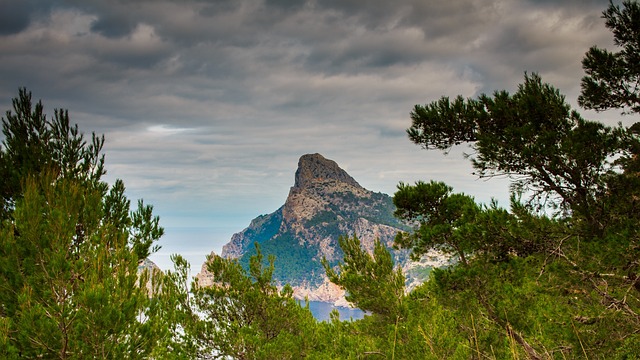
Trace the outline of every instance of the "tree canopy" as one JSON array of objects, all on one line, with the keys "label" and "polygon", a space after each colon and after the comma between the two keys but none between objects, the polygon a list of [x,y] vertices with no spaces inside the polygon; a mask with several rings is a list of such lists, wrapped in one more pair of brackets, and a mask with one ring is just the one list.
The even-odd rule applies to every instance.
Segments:
[{"label": "tree canopy", "polygon": [[[53,118],[47,118],[40,101],[33,107],[30,93],[22,88],[13,103],[14,112],[8,111],[2,122],[5,139],[0,147],[0,169],[3,181],[0,231],[0,353],[3,358],[19,357],[72,359],[91,358],[147,358],[157,344],[159,333],[147,286],[149,274],[138,275],[138,264],[157,248],[152,244],[164,234],[158,218],[153,216],[152,207],[139,202],[137,210],[131,212],[123,181],[117,180],[111,187],[100,179],[104,173],[103,138],[93,135],[91,143],[86,141],[76,125],[70,126],[68,111],[56,110]],[[143,314],[148,321],[139,320]]]},{"label": "tree canopy", "polygon": [[413,125],[407,130],[410,140],[426,149],[449,150],[452,146],[464,143],[470,143],[474,152],[470,160],[479,177],[509,176],[513,181],[513,190],[531,192],[532,198],[540,206],[551,206],[584,218],[592,231],[599,231],[603,225],[598,219],[604,215],[595,198],[606,191],[607,181],[621,170],[621,160],[633,158],[633,148],[639,140],[630,130],[621,126],[612,128],[597,122],[585,120],[565,102],[565,97],[551,85],[544,83],[538,74],[525,75],[524,82],[512,96],[506,91],[496,91],[493,96],[481,95],[476,99],[464,99],[460,96],[451,101],[446,97],[426,105],[416,105],[411,115]]},{"label": "tree canopy", "polygon": [[[639,133],[636,125],[610,127],[598,122],[585,120],[565,102],[564,96],[536,74],[526,75],[524,81],[513,95],[503,90],[490,96],[483,94],[476,99],[444,98],[425,105],[416,105],[411,115],[413,125],[407,130],[410,140],[426,149],[449,150],[453,145],[470,144],[472,151],[470,157],[476,175],[481,177],[508,176],[512,181],[511,210],[501,209],[497,204],[479,205],[466,195],[453,193],[452,188],[441,182],[418,182],[414,185],[400,184],[394,198],[398,216],[413,227],[413,231],[399,234],[395,240],[398,247],[411,249],[415,257],[424,256],[430,250],[439,250],[452,255],[453,265],[432,271],[429,281],[419,290],[459,316],[469,316],[471,321],[459,326],[466,329],[472,353],[476,358],[614,358],[621,359],[634,358],[639,351],[640,311],[640,242],[638,205],[640,178],[638,170]],[[581,105],[598,110],[610,108],[628,108],[637,113],[638,17],[638,2],[624,1],[622,9],[611,3],[604,15],[618,45],[624,47],[620,53],[612,54],[594,47],[586,54]],[[494,336],[501,333],[511,345],[501,348]],[[559,212],[536,212],[550,205]],[[525,204],[520,201],[522,194],[532,195]]]},{"label": "tree canopy", "polygon": [[2,117],[2,130],[5,137],[1,147],[0,164],[0,176],[3,180],[1,199],[0,215],[5,219],[21,195],[22,182],[29,176],[35,176],[46,171],[52,172],[57,177],[98,182],[105,173],[104,166],[104,156],[101,152],[104,144],[104,136],[97,136],[94,132],[89,143],[75,125],[70,124],[68,110],[54,110],[54,117],[47,118],[41,100],[33,105],[31,93],[22,88],[13,100],[13,111],[6,111],[6,118]]},{"label": "tree canopy", "polygon": [[594,109],[600,111],[611,109],[626,109],[634,113],[640,113],[640,4],[636,1],[624,0],[622,9],[611,1],[609,6],[603,13],[603,17],[606,21],[606,27],[613,32],[615,45],[621,48],[619,52],[614,52],[594,46],[587,52],[582,62],[586,74],[581,81],[582,92],[578,100],[579,104],[588,109]]}]

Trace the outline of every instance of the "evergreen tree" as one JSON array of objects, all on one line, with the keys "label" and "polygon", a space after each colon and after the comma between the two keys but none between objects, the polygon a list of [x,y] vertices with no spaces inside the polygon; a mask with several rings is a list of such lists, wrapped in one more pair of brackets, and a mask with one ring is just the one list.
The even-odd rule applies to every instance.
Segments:
[{"label": "evergreen tree", "polygon": [[0,176],[3,180],[1,190],[0,218],[4,219],[8,217],[16,201],[21,196],[23,183],[29,175],[37,175],[47,171],[54,173],[56,177],[75,178],[98,183],[104,173],[104,157],[101,153],[105,137],[98,137],[94,132],[89,143],[79,131],[77,125],[71,126],[67,110],[55,110],[53,118],[47,119],[40,101],[33,106],[31,93],[22,87],[17,98],[13,99],[13,111],[6,111],[6,118],[2,118],[3,133],[5,138],[0,149]]},{"label": "evergreen tree", "polygon": [[147,288],[148,274],[138,275],[138,265],[151,252],[157,250],[152,244],[164,233],[152,213],[152,207],[139,202],[137,210],[131,213],[123,182],[119,180],[111,187],[100,180],[104,172],[101,151],[103,140],[93,135],[91,144],[86,142],[76,126],[70,126],[67,111],[57,110],[53,119],[47,119],[40,102],[33,108],[31,104],[31,94],[22,88],[13,103],[15,114],[7,111],[7,119],[2,119],[5,138],[0,154],[2,175],[7,181],[3,189],[3,214],[0,225],[0,352],[3,357],[78,359],[91,358],[117,359],[126,358],[148,358],[165,332],[156,329],[158,311],[154,308]]},{"label": "evergreen tree", "polygon": [[559,91],[548,84],[543,83],[538,75],[527,75],[515,94],[511,95],[505,91],[496,91],[492,97],[483,94],[477,99],[465,99],[458,97],[452,102],[446,97],[424,106],[416,105],[412,113],[412,126],[407,130],[410,140],[426,149],[439,149],[445,151],[457,144],[471,143],[476,156],[470,159],[479,177],[508,176],[513,180],[513,190],[519,192],[532,192],[532,202],[542,207],[552,205],[567,214],[572,214],[585,220],[587,234],[601,233],[605,225],[600,219],[604,210],[596,198],[607,191],[607,180],[621,169],[617,158],[626,158],[631,155],[630,141],[638,141],[625,127],[611,128],[597,122],[584,120],[576,111],[572,111]]},{"label": "evergreen tree", "polygon": [[[191,305],[184,307],[187,312],[185,329],[195,348],[199,358],[214,357],[218,358],[231,357],[237,359],[303,358],[309,355],[313,343],[316,339],[313,331],[315,322],[308,308],[302,307],[293,297],[293,289],[288,284],[279,290],[273,282],[274,258],[270,257],[268,266],[263,266],[263,255],[256,243],[256,254],[251,257],[248,273],[237,261],[214,256],[207,259],[207,266],[213,277],[214,286],[202,287],[196,283],[192,284],[193,298]],[[187,315],[194,310],[199,316]]]},{"label": "evergreen tree", "polygon": [[[449,150],[453,146],[470,142],[474,151],[471,161],[479,177],[508,176],[513,180],[511,212],[496,206],[477,206],[443,184],[418,182],[415,186],[400,184],[393,201],[398,207],[397,215],[414,227],[414,232],[397,236],[397,246],[411,248],[417,257],[432,249],[445,250],[458,255],[460,262],[445,269],[434,269],[427,284],[418,290],[436,301],[433,306],[442,306],[457,315],[474,357],[509,358],[635,358],[639,350],[640,312],[640,267],[637,260],[640,253],[638,189],[640,184],[638,157],[640,147],[637,126],[612,128],[582,118],[566,104],[561,94],[535,74],[526,78],[514,95],[499,90],[492,96],[482,95],[476,99],[445,98],[424,106],[417,105],[412,113],[413,125],[407,130],[411,140],[427,149]],[[638,113],[637,82],[639,9],[637,2],[625,1],[623,10],[611,3],[604,16],[622,51],[616,55],[593,47],[583,62],[588,75],[584,80],[580,104],[598,110],[626,107]],[[531,204],[541,208],[549,204],[560,210],[549,217],[532,211]],[[528,191],[533,196],[527,205],[520,204],[516,195]]]},{"label": "evergreen tree", "polygon": [[613,32],[615,45],[622,49],[618,52],[613,52],[593,46],[586,54],[582,62],[586,75],[581,82],[582,92],[578,100],[579,104],[586,108],[600,111],[616,108],[626,108],[635,113],[640,113],[640,4],[636,1],[624,0],[623,8],[610,2],[609,7],[603,13],[603,17],[606,21],[606,26]]},{"label": "evergreen tree", "polygon": [[404,283],[405,279],[401,269],[395,268],[390,252],[376,239],[372,255],[363,249],[356,235],[352,237],[339,237],[339,245],[344,253],[343,263],[338,265],[336,270],[330,267],[327,261],[323,259],[323,265],[330,281],[347,290],[346,300],[365,311],[369,311],[383,317],[394,320],[403,314]]},{"label": "evergreen tree", "polygon": [[474,223],[480,209],[472,198],[463,194],[451,194],[452,188],[441,182],[430,181],[430,183],[418,182],[413,186],[402,183],[398,184],[398,190],[394,196],[394,204],[398,207],[394,215],[410,224],[419,224],[412,233],[400,232],[395,240],[396,245],[404,248],[413,249],[414,259],[417,260],[430,250],[436,248],[446,253],[454,253],[463,265],[467,265],[466,256],[478,249],[478,245],[474,244],[475,238],[469,234],[469,225]]}]

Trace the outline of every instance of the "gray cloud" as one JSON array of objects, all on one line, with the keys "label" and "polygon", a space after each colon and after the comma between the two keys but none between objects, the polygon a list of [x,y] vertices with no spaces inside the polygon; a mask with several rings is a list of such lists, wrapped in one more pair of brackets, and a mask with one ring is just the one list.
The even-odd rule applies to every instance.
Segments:
[{"label": "gray cloud", "polygon": [[0,0],[0,35],[9,35],[18,33],[26,29],[30,22],[30,14],[29,7],[27,2],[21,3],[13,3],[9,0]]}]

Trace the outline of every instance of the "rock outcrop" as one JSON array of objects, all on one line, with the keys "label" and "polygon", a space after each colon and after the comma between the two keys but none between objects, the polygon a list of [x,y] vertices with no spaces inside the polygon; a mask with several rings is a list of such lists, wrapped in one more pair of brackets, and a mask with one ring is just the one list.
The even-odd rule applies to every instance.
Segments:
[{"label": "rock outcrop", "polygon": [[[277,282],[291,284],[296,298],[346,305],[343,290],[328,281],[320,262],[323,258],[332,263],[340,261],[343,255],[338,243],[338,237],[346,235],[357,235],[364,249],[372,253],[376,238],[390,248],[397,232],[405,228],[393,215],[395,208],[391,199],[388,195],[367,190],[334,162],[318,154],[307,154],[300,158],[295,176],[295,181],[283,206],[273,213],[259,216],[244,230],[233,235],[229,243],[223,247],[221,257],[235,258],[246,265],[250,256],[255,254],[255,243],[259,244],[264,255],[271,254],[276,256],[274,277]],[[394,252],[395,262],[413,274],[407,285],[419,283],[416,267],[420,269],[425,266],[410,261],[407,252]],[[205,263],[197,277],[200,284],[205,286],[212,282]]]},{"label": "rock outcrop", "polygon": [[148,271],[148,279],[146,283],[146,287],[149,294],[153,294],[153,279],[157,274],[163,272],[154,262],[147,258],[143,259],[138,264],[137,270],[138,276],[141,276],[144,271]]}]

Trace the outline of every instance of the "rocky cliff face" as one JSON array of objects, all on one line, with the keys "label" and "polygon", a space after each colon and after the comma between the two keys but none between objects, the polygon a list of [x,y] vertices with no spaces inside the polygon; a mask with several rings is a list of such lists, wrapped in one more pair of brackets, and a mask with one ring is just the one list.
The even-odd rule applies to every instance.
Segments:
[{"label": "rocky cliff face", "polygon": [[[271,254],[276,256],[274,276],[277,282],[292,284],[296,298],[330,302],[345,306],[344,291],[329,282],[320,263],[321,259],[326,258],[331,264],[341,260],[343,255],[338,243],[339,236],[356,234],[367,251],[372,251],[376,238],[391,248],[396,233],[404,227],[393,216],[394,206],[390,197],[386,194],[376,193],[363,188],[348,174],[335,163],[319,154],[308,154],[300,158],[295,176],[295,181],[283,206],[274,212],[254,219],[246,229],[233,235],[230,242],[223,247],[221,257],[236,258],[243,264],[248,264],[249,257],[255,253],[254,242],[259,244],[264,255]],[[407,252],[394,252],[396,262],[405,269],[414,274],[408,283],[415,282],[416,275],[422,272],[417,270],[434,264],[410,263]],[[211,279],[204,264],[201,271],[197,276],[201,285],[209,285]]]},{"label": "rocky cliff face", "polygon": [[146,284],[147,289],[149,292],[149,294],[153,294],[153,287],[152,282],[153,277],[157,275],[158,273],[162,272],[161,270],[154,262],[147,258],[146,258],[138,263],[137,272],[139,277],[143,271],[148,270],[148,274],[149,278]]}]

